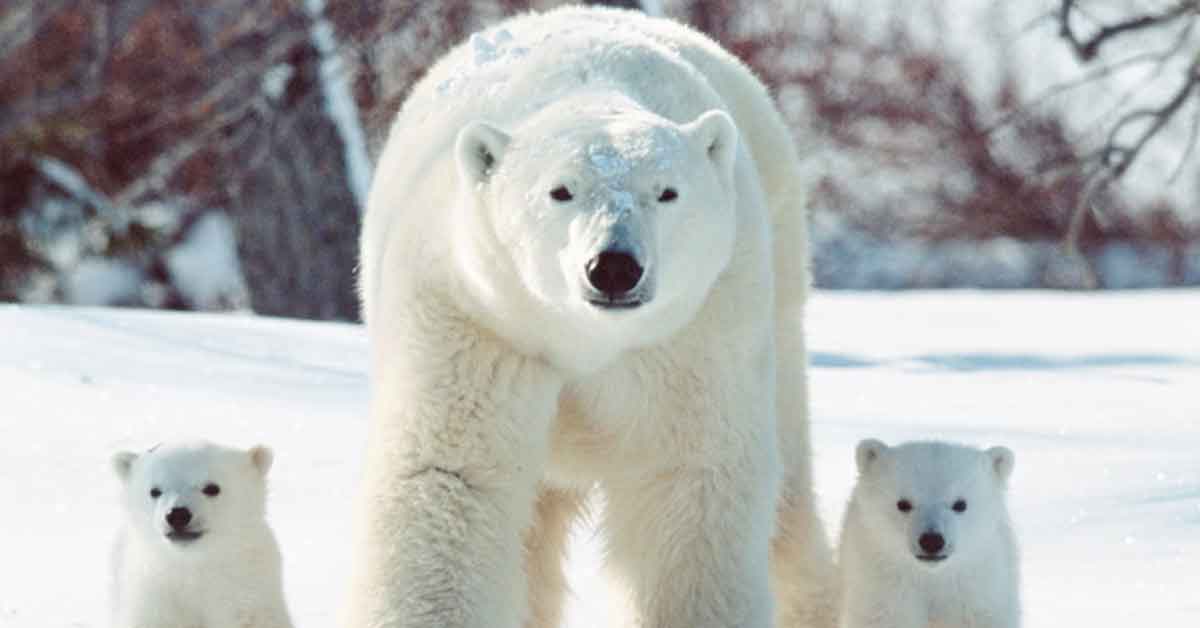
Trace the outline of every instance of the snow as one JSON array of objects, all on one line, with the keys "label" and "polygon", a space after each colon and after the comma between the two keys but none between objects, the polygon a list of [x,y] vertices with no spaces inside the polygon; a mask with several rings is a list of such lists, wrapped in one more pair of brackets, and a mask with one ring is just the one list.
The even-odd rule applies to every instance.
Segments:
[{"label": "snow", "polygon": [[[869,233],[834,212],[818,211],[812,213],[810,230],[815,282],[820,288],[857,290],[870,289],[898,290],[903,289],[955,288],[1013,289],[1037,287],[1079,287],[1086,284],[1088,269],[1083,260],[1066,252],[1062,240],[1021,240],[999,237],[977,240],[958,239],[928,241]],[[1120,290],[1200,285],[1200,243],[1180,252],[1179,269],[1171,249],[1117,240],[1088,249],[1086,256],[1100,288]]]},{"label": "snow", "polygon": [[614,148],[604,143],[597,143],[587,146],[587,152],[588,160],[598,177],[605,179],[616,178],[628,174],[632,169],[632,164],[629,158]]},{"label": "snow", "polygon": [[98,257],[89,257],[81,261],[65,275],[63,286],[63,297],[65,302],[76,305],[123,305],[138,302],[138,294],[144,279],[142,273],[136,266],[122,260]]},{"label": "snow", "polygon": [[[73,198],[90,205],[100,214],[111,219],[118,217],[118,213],[107,198],[89,185],[86,179],[80,172],[64,162],[50,157],[41,157],[36,160],[36,164],[40,172],[50,180],[54,182]],[[121,229],[123,225],[114,225]]]},{"label": "snow", "polygon": [[[1022,547],[1026,627],[1191,626],[1200,620],[1195,588],[1200,561],[1200,339],[1200,290],[1097,293],[1005,292],[817,293],[808,315],[815,467],[822,512],[832,533],[853,483],[853,446],[864,436],[894,442],[930,437],[1013,447],[1017,457],[1010,502]],[[106,463],[111,451],[196,435],[243,447],[261,441],[275,447],[270,514],[285,555],[285,588],[299,628],[334,625],[348,575],[350,510],[366,435],[366,340],[360,326],[228,315],[46,306],[1,306],[0,316],[0,395],[6,400],[0,419],[0,492],[10,499],[0,531],[0,628],[105,627],[107,550],[118,517],[117,484]],[[581,528],[568,569],[576,598],[567,611],[571,628],[604,625],[598,550],[591,532]]]},{"label": "snow", "polygon": [[1170,251],[1161,247],[1138,246],[1128,243],[1115,243],[1104,248],[1098,257],[1097,272],[1108,278],[1107,287],[1119,289],[1145,288],[1161,285],[1161,269],[1169,269],[1171,264]]},{"label": "snow", "polygon": [[234,224],[224,212],[212,211],[199,218],[189,229],[183,240],[165,254],[165,263],[172,282],[191,309],[199,310],[230,309],[245,309],[249,303],[249,296],[238,257]]},{"label": "snow", "polygon": [[361,211],[365,210],[372,173],[372,165],[368,153],[364,130],[361,124],[357,105],[350,87],[351,75],[339,55],[334,26],[324,15],[326,0],[305,0],[305,7],[312,21],[311,40],[321,59],[319,67],[320,81],[327,113],[337,129],[342,142],[349,186]]},{"label": "snow", "polygon": [[1184,278],[1183,280],[1185,284],[1200,285],[1200,242],[1190,245],[1184,256],[1185,263],[1183,271]]},{"label": "snow", "polygon": [[56,268],[68,268],[78,263],[88,247],[82,225],[86,222],[84,205],[74,199],[56,198],[52,197],[46,200],[36,213],[32,212],[26,213],[20,217],[22,235],[31,246],[36,247],[41,242],[41,251],[46,260]]},{"label": "snow", "polygon": [[491,40],[483,33],[473,33],[468,40],[472,50],[472,64],[477,68],[502,59],[509,53],[508,49],[513,41],[513,36],[507,29],[501,28],[493,32]]},{"label": "snow", "polygon": [[286,63],[281,63],[271,67],[262,74],[261,86],[264,94],[273,101],[278,101],[282,99],[289,82],[295,74],[294,66]]},{"label": "snow", "polygon": [[[436,92],[439,97],[462,96],[462,91],[470,85],[479,84],[479,76],[481,72],[490,70],[495,71],[506,66],[510,62],[526,55],[530,51],[529,47],[514,45],[515,40],[511,32],[504,28],[499,28],[494,31],[481,31],[471,34],[468,41],[471,56],[469,65],[461,68],[437,85]],[[502,83],[494,83],[490,89],[494,94],[503,87]]]}]

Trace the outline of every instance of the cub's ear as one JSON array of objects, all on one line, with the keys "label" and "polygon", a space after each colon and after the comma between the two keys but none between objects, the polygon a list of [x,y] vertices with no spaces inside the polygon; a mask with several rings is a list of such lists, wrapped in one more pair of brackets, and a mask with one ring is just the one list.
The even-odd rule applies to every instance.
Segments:
[{"label": "cub's ear", "polygon": [[858,444],[856,450],[856,458],[857,468],[860,475],[866,474],[875,462],[884,455],[886,454],[889,448],[886,444],[879,440],[875,439],[865,439]]},{"label": "cub's ear", "polygon": [[1015,457],[1013,452],[1009,448],[1001,446],[995,446],[985,450],[990,460],[992,468],[1000,481],[1006,483],[1012,472],[1015,462]]},{"label": "cub's ear", "polygon": [[472,186],[486,180],[494,171],[495,167],[511,140],[509,135],[495,126],[483,121],[474,121],[465,126],[457,136],[455,149],[458,168],[463,179]]},{"label": "cub's ear", "polygon": [[682,126],[684,133],[705,150],[720,172],[727,176],[732,176],[739,136],[738,131],[731,117],[726,112],[714,109],[703,113],[693,121]]},{"label": "cub's ear", "polygon": [[271,467],[273,462],[273,451],[268,447],[264,445],[256,445],[248,450],[248,452],[251,462],[259,471],[264,477]]},{"label": "cub's ear", "polygon": [[122,451],[113,454],[110,461],[113,469],[119,479],[123,482],[127,481],[130,475],[133,464],[137,458],[137,454],[127,451]]}]

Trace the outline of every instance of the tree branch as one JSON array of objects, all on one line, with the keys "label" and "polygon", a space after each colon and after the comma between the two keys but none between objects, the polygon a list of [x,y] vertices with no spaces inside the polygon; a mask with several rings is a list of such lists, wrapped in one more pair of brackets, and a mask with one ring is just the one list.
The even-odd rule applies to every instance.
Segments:
[{"label": "tree branch", "polygon": [[[1114,125],[1103,149],[1101,159],[1104,166],[1112,170],[1115,179],[1123,175],[1149,141],[1161,131],[1164,126],[1172,120],[1200,84],[1200,56],[1189,67],[1185,81],[1166,104],[1156,109],[1143,108],[1129,112]],[[1118,144],[1117,136],[1126,127],[1143,119],[1148,119],[1152,122],[1129,147]]]},{"label": "tree branch", "polygon": [[[1103,146],[1086,160],[1098,162],[1093,171],[1089,174],[1073,211],[1065,243],[1068,253],[1076,255],[1086,217],[1090,215],[1095,216],[1094,203],[1096,196],[1106,187],[1123,176],[1145,148],[1182,109],[1194,92],[1200,92],[1200,56],[1196,56],[1189,68],[1185,80],[1166,104],[1158,108],[1142,108],[1127,113],[1113,126]],[[1149,124],[1131,144],[1120,144],[1118,137],[1123,129],[1144,120],[1150,120]],[[1192,136],[1181,160],[1185,160],[1190,156],[1196,140],[1197,126],[1200,126],[1200,117],[1192,126]],[[1183,168],[1181,161],[1176,170]]]},{"label": "tree branch", "polygon": [[1108,41],[1123,34],[1152,27],[1173,21],[1190,13],[1200,13],[1200,0],[1184,0],[1171,9],[1156,15],[1142,15],[1102,27],[1087,40],[1080,39],[1071,26],[1071,15],[1077,8],[1077,0],[1062,0],[1059,12],[1060,35],[1068,42],[1080,61],[1086,62],[1095,58],[1101,46]]},{"label": "tree branch", "polygon": [[1173,184],[1183,172],[1186,164],[1191,158],[1200,137],[1200,102],[1194,108],[1193,118],[1188,140],[1183,153],[1168,180],[1168,185]]}]

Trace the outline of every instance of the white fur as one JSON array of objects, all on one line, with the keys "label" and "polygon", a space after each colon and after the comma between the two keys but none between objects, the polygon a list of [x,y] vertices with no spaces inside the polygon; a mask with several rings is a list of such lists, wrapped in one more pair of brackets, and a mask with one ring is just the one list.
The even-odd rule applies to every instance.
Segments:
[{"label": "white fur", "polygon": [[[919,442],[890,447],[872,438],[859,444],[856,455],[860,475],[845,515],[839,551],[843,596],[841,618],[842,628],[915,628],[938,627],[973,628],[1014,628],[1020,624],[1017,549],[1005,502],[1006,485],[1013,466],[1013,453],[1003,446],[984,450],[938,442]],[[918,544],[922,533],[940,533],[944,539],[943,561],[918,560],[919,555],[929,555]],[[897,505],[904,499],[912,509],[903,513]],[[966,510],[955,512],[954,505],[960,499]]]},{"label": "white fur", "polygon": [[[265,476],[272,462],[272,451],[262,446],[240,451],[200,441],[161,445],[141,455],[124,451],[113,456],[113,466],[123,485],[124,518],[112,553],[113,628],[290,628],[291,623],[283,597],[280,552],[265,518]],[[171,540],[166,516],[174,508],[187,508],[193,517],[187,530],[201,534],[190,541]],[[211,483],[220,488],[216,497],[202,491]],[[153,489],[162,493],[152,498]]]},{"label": "white fur", "polygon": [[[673,22],[615,10],[568,8],[510,19],[456,47],[416,85],[394,124],[376,170],[362,237],[361,291],[372,344],[372,416],[346,625],[352,628],[414,626],[557,626],[563,591],[561,560],[567,527],[579,516],[586,492],[598,486],[607,504],[599,523],[613,575],[628,591],[629,618],[612,625],[709,627],[821,626],[832,623],[833,564],[812,494],[801,317],[808,281],[804,199],[795,148],[765,89],[741,63],[702,35]],[[584,268],[589,258],[618,239],[643,262],[645,302],[635,309],[603,310],[585,300]],[[549,192],[563,184],[572,199],[555,202]],[[677,190],[676,201],[659,202],[666,187]]]}]

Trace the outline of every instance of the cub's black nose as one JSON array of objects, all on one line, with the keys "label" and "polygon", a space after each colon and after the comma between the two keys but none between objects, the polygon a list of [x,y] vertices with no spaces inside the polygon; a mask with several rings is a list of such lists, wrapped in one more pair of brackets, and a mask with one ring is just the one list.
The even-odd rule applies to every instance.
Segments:
[{"label": "cub's black nose", "polygon": [[585,269],[589,283],[597,290],[610,298],[620,298],[638,285],[643,273],[643,268],[633,256],[626,252],[606,250],[600,253],[588,262]]},{"label": "cub's black nose", "polygon": [[919,538],[919,545],[924,552],[931,555],[939,554],[945,548],[945,542],[944,538],[941,534],[933,532],[925,532]]},{"label": "cub's black nose", "polygon": [[186,528],[192,518],[190,510],[185,507],[175,507],[169,511],[165,518],[167,522],[173,529],[180,530]]}]

